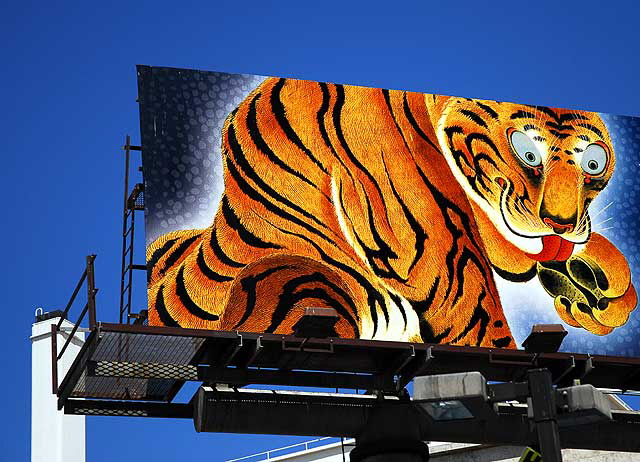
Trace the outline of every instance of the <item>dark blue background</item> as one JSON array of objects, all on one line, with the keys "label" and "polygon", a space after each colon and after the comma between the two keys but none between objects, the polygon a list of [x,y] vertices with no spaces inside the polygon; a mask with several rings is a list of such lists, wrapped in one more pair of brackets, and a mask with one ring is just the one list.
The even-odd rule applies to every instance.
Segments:
[{"label": "dark blue background", "polygon": [[[528,2],[331,1],[323,2],[209,2],[205,5],[191,2],[5,2],[0,8],[1,69],[0,76],[2,159],[3,234],[5,266],[2,272],[4,331],[2,363],[3,393],[0,452],[3,460],[27,460],[29,452],[30,327],[35,306],[56,309],[67,301],[86,254],[96,251],[100,319],[113,321],[117,309],[120,252],[122,152],[119,148],[128,132],[139,143],[135,64],[222,70],[231,72],[283,76],[601,111],[615,114],[640,115],[640,94],[637,90],[638,56],[637,18],[640,8],[634,1]],[[235,435],[195,434],[191,422],[92,417],[87,421],[89,461],[130,460],[166,461],[199,457],[220,461],[303,439]],[[136,294],[136,308],[144,306],[144,290]]]}]

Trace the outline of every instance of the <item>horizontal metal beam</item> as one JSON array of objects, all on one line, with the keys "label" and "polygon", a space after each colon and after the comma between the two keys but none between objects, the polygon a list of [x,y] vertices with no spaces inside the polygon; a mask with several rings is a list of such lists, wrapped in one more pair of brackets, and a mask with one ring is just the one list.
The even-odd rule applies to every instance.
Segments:
[{"label": "horizontal metal beam", "polygon": [[[499,412],[478,418],[444,421],[434,421],[417,403],[395,399],[382,399],[372,395],[358,395],[303,393],[268,390],[238,390],[223,388],[201,387],[194,400],[194,424],[197,432],[215,432],[358,437],[374,409],[386,406],[401,406],[408,415],[418,410],[421,416],[419,424],[422,439],[451,442],[529,446],[537,443],[538,437],[529,420],[522,411],[522,406],[514,407],[511,414],[509,405],[500,406]],[[627,412],[613,411],[611,421],[560,428],[560,439],[563,448],[589,449],[640,452],[640,441],[637,437],[634,423],[640,420]]]},{"label": "horizontal metal beam", "polygon": [[372,389],[393,391],[394,385],[393,376],[387,376],[341,373],[306,371],[271,370],[259,369],[235,368],[219,368],[208,366],[198,366],[198,380],[208,383],[239,384],[268,384],[290,386],[326,388],[340,388],[365,390]]},{"label": "horizontal metal beam", "polygon": [[64,409],[65,414],[95,415],[112,416],[147,417],[172,418],[180,418],[191,419],[193,416],[193,409],[191,403],[163,403],[141,402],[131,402],[113,401],[68,399],[65,404]]},{"label": "horizontal metal beam", "polygon": [[[215,364],[225,346],[230,346],[240,335],[247,345],[254,345],[260,338],[260,356],[252,359],[247,350],[244,354],[238,354],[229,365],[243,367],[250,358],[252,367],[268,368],[308,369],[321,371],[352,372],[382,375],[389,372],[390,365],[400,364],[401,382],[411,380],[414,376],[479,371],[487,380],[509,382],[518,377],[525,378],[528,368],[548,368],[557,386],[570,386],[576,378],[584,384],[591,384],[599,388],[615,387],[626,379],[625,388],[632,390],[640,390],[640,376],[633,375],[640,365],[640,358],[631,358],[560,353],[548,353],[534,354],[519,350],[495,349],[399,342],[386,342],[358,339],[331,338],[323,339],[302,339],[292,336],[266,334],[150,326],[138,326],[114,324],[102,324],[102,330],[130,334],[137,334],[198,337],[208,339],[210,346],[203,356],[209,364]],[[288,347],[303,344],[302,350]]]},{"label": "horizontal metal beam", "polygon": [[393,391],[395,387],[393,376],[385,376],[358,374],[305,371],[271,370],[247,368],[228,368],[203,365],[196,366],[187,364],[181,365],[172,365],[153,363],[141,363],[110,361],[88,361],[87,366],[87,372],[90,376],[150,379],[168,379],[239,385],[254,384],[261,384],[324,388],[344,388],[349,389]]}]

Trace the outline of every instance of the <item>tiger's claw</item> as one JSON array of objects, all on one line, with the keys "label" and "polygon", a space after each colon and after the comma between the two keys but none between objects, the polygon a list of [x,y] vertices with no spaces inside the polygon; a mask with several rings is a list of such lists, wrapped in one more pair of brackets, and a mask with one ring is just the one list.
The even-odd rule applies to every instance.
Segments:
[{"label": "tiger's claw", "polygon": [[637,306],[637,295],[631,280],[630,270],[625,258],[615,246],[601,235],[593,233],[584,249],[564,262],[554,261],[537,263],[538,277],[543,287],[554,299],[554,305],[561,319],[571,326],[583,328],[597,335],[606,335],[627,322],[629,315]]}]

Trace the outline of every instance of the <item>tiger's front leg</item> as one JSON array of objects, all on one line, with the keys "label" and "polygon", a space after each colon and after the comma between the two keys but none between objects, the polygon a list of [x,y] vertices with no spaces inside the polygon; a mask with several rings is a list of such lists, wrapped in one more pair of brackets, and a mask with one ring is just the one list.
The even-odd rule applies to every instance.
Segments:
[{"label": "tiger's front leg", "polygon": [[583,328],[597,335],[606,335],[627,322],[630,313],[637,307],[637,295],[631,280],[630,269],[624,256],[611,242],[601,235],[593,232],[584,249],[571,257],[565,262],[552,262],[538,263],[538,277],[546,291],[554,297],[554,305],[561,319],[571,326]]}]

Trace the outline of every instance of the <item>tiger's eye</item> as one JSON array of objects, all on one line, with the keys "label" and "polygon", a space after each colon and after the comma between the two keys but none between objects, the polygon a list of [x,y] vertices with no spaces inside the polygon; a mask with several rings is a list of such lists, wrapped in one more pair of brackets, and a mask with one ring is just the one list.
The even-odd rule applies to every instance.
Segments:
[{"label": "tiger's eye", "polygon": [[510,136],[511,146],[521,161],[530,167],[539,167],[542,163],[542,157],[537,148],[533,140],[529,136],[522,132],[518,131],[513,131]]},{"label": "tiger's eye", "polygon": [[590,175],[596,176],[602,174],[607,164],[607,159],[608,155],[606,150],[599,144],[590,144],[585,150],[582,156],[581,166],[584,172]]}]

